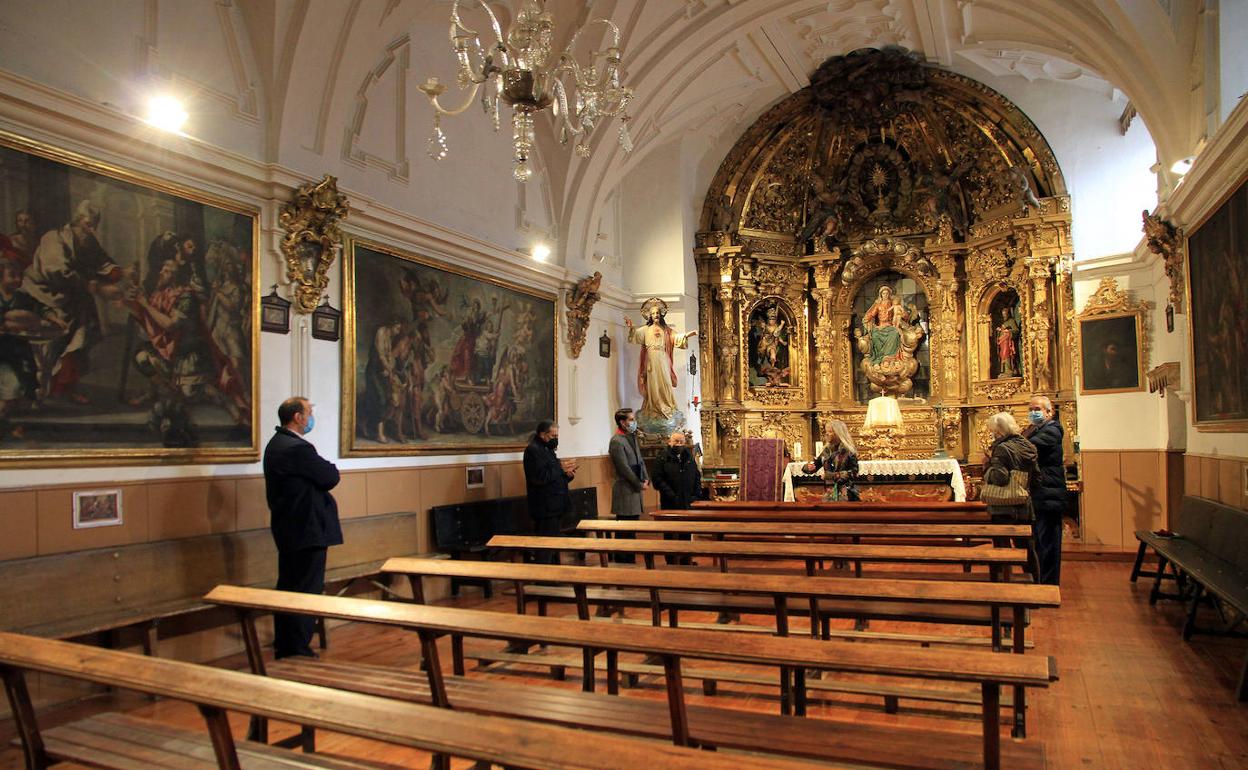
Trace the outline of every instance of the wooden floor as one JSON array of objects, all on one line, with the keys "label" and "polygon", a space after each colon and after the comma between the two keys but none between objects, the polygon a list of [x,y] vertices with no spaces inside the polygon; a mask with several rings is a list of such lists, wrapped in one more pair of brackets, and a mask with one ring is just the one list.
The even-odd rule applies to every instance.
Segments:
[{"label": "wooden floor", "polygon": [[[1234,703],[1232,692],[1245,651],[1245,641],[1199,635],[1190,645],[1180,641],[1181,610],[1173,601],[1149,607],[1146,585],[1131,586],[1127,580],[1130,564],[1121,562],[1071,561],[1063,566],[1063,608],[1036,614],[1036,651],[1056,655],[1061,681],[1049,691],[1032,695],[1028,738],[1045,742],[1050,768],[1211,769],[1248,768],[1248,706]],[[889,716],[871,699],[835,695],[811,708],[811,717],[921,725],[975,733],[979,726],[976,712],[968,708],[958,713],[945,706],[903,701],[902,713]],[[333,630],[331,657],[412,668],[418,664],[418,645],[412,635],[385,629],[351,626]],[[44,717],[48,724],[101,709],[120,708],[178,724],[199,725],[194,709],[174,702],[149,702],[135,696],[100,696]],[[428,755],[351,738],[318,735],[321,751],[388,762],[399,767],[427,768]],[[776,712],[775,689],[721,684],[719,696],[705,699],[694,685],[689,688],[690,702]],[[571,671],[567,682],[555,683],[535,669],[516,667],[474,673],[470,663],[470,675],[578,688],[579,672]],[[510,596],[484,603],[472,589],[455,604],[510,611]],[[643,682],[640,688],[625,691],[628,697],[663,698],[661,682]],[[0,770],[22,768],[20,751],[9,747],[0,751]],[[931,628],[880,623],[872,629],[929,632]],[[12,725],[0,726],[4,746],[12,739]],[[242,657],[220,661],[221,665],[242,667]],[[497,649],[500,644],[479,642],[480,649]],[[244,729],[244,719],[235,720],[240,736]],[[687,620],[713,620],[690,613]],[[442,657],[449,667],[449,649]]]}]

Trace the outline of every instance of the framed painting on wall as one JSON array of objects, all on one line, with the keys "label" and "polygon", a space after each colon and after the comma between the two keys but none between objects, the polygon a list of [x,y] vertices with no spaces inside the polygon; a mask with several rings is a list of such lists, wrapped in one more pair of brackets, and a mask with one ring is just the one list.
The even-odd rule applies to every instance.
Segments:
[{"label": "framed painting on wall", "polygon": [[28,466],[140,463],[249,462],[259,457],[256,423],[257,351],[257,213],[254,209],[0,132],[0,462]]},{"label": "framed painting on wall", "polygon": [[377,456],[522,450],[539,420],[556,418],[556,296],[357,239],[350,239],[344,250],[345,303],[341,443],[342,456]]},{"label": "framed painting on wall", "polygon": [[1243,305],[1248,294],[1248,182],[1242,184],[1190,234],[1187,244],[1189,274],[1187,283],[1193,387],[1193,423],[1198,430],[1248,432],[1248,378],[1243,375],[1248,359],[1248,320]]},{"label": "framed painting on wall", "polygon": [[1115,278],[1104,278],[1077,318],[1079,326],[1080,394],[1088,395],[1142,391],[1146,383],[1144,372],[1147,368],[1149,342],[1145,318],[1150,302],[1131,302],[1126,292],[1119,289]]},{"label": "framed painting on wall", "polygon": [[118,526],[123,523],[121,489],[105,490],[79,491],[73,492],[73,527],[77,529],[107,526]]}]

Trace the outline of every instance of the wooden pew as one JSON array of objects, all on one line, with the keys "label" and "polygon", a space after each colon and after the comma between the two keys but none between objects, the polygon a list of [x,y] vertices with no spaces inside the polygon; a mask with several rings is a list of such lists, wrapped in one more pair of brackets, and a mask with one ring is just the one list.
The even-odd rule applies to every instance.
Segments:
[{"label": "wooden pew", "polygon": [[862,502],[843,501],[831,502],[757,501],[730,501],[707,500],[693,502],[694,508],[700,510],[768,510],[787,511],[806,510],[845,511],[864,510],[947,513],[960,512],[982,513],[986,511],[986,505],[980,501],[945,501],[887,502],[882,501]]},{"label": "wooden pew", "polygon": [[569,551],[598,554],[604,563],[609,554],[638,554],[644,558],[648,567],[653,568],[656,556],[708,556],[720,559],[796,560],[806,562],[807,574],[814,574],[816,562],[827,560],[843,560],[860,562],[913,563],[967,565],[987,565],[995,580],[1008,579],[1010,567],[1027,565],[1027,552],[1021,549],[989,547],[921,546],[820,543],[815,542],[795,543],[736,541],[702,541],[577,538],[497,535],[488,542],[491,547],[526,550]]},{"label": "wooden pew", "polygon": [[[580,619],[589,619],[590,604],[606,604],[650,608],[652,625],[661,626],[663,609],[668,611],[670,625],[676,627],[678,609],[719,610],[726,607],[739,612],[774,616],[778,635],[788,636],[790,614],[809,614],[813,638],[827,638],[827,617],[884,617],[947,623],[982,623],[986,615],[992,625],[994,649],[1001,649],[1000,614],[1008,613],[1014,624],[1011,652],[1022,655],[1026,648],[1026,611],[1060,606],[1060,592],[1057,586],[1001,583],[855,579],[618,568],[572,567],[481,562],[468,563],[398,557],[385,562],[384,571],[407,575],[418,600],[424,596],[422,577],[468,577],[481,580],[508,580],[515,583],[517,612],[526,615],[528,601],[576,603]],[[1014,694],[1014,733],[1021,737],[1026,730],[1025,692],[1017,688]],[[454,673],[464,674],[462,637],[452,634]],[[797,675],[791,700],[800,713],[804,708],[804,677]],[[592,655],[583,656],[584,689],[592,692],[594,667]],[[791,701],[789,679],[781,677],[783,711]],[[801,599],[806,605],[789,608],[789,599]],[[527,585],[536,582],[557,583],[563,587]],[[607,686],[614,688],[614,680],[609,673]]]},{"label": "wooden pew", "polygon": [[[999,713],[1000,686],[1045,687],[1057,677],[1051,658],[961,651],[905,650],[876,646],[687,629],[651,628],[398,603],[218,585],[205,600],[239,609],[253,672],[447,706],[464,711],[559,722],[596,730],[669,738],[676,744],[749,750],[879,766],[937,768],[974,762],[965,738],[956,734],[773,716],[721,708],[688,706],[682,686],[682,664],[687,657],[744,665],[759,665],[976,683],[982,690],[982,729],[977,752],[984,768],[1002,767]],[[652,655],[664,661],[667,703],[534,686],[520,686],[443,675],[436,638],[446,634]],[[370,666],[292,657],[269,663],[262,658],[254,629],[254,613],[283,612],[383,624],[410,629],[420,636],[425,675]],[[1006,742],[1009,767],[1035,767],[1042,759],[1038,745]]]},{"label": "wooden pew", "polygon": [[[408,747],[500,765],[563,770],[638,769],[656,767],[707,770],[813,769],[815,765],[797,760],[731,754],[719,755],[677,746],[514,719],[481,715],[203,666],[0,632],[0,666],[30,770],[40,770],[57,761],[128,770],[156,768],[248,770],[361,770],[394,766],[291,752],[276,747],[233,739],[226,712],[236,711]],[[120,714],[102,714],[41,731],[27,693],[24,671],[42,672],[161,696],[196,704],[207,723],[207,734]]]},{"label": "wooden pew", "polygon": [[985,506],[975,509],[939,510],[901,510],[890,504],[886,507],[862,507],[883,505],[864,503],[843,508],[831,509],[794,508],[790,509],[746,507],[727,509],[700,508],[673,510],[657,510],[650,514],[655,520],[676,521],[793,522],[820,523],[939,524],[986,524],[992,522]]},{"label": "wooden pew", "polygon": [[587,519],[580,521],[576,529],[601,535],[623,532],[665,534],[672,533],[717,536],[751,536],[768,535],[788,537],[920,538],[927,539],[978,539],[993,540],[1009,538],[1031,538],[1033,529],[1028,525],[966,523],[942,524],[872,523],[847,522],[833,523],[800,522],[640,520]]}]

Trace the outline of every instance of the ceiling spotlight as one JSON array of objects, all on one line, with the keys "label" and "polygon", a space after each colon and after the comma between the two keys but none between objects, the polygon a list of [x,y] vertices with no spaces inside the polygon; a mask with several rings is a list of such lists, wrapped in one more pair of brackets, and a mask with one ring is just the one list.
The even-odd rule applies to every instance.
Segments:
[{"label": "ceiling spotlight", "polygon": [[174,133],[178,133],[188,117],[188,114],[180,101],[172,96],[162,95],[153,98],[149,101],[146,122],[160,129]]},{"label": "ceiling spotlight", "polygon": [[1176,175],[1181,176],[1185,175],[1191,168],[1194,162],[1194,156],[1189,156],[1175,162],[1171,167],[1171,172]]},{"label": "ceiling spotlight", "polygon": [[545,262],[551,254],[551,250],[549,246],[543,243],[538,243],[532,247],[531,252],[532,258],[540,262]]}]

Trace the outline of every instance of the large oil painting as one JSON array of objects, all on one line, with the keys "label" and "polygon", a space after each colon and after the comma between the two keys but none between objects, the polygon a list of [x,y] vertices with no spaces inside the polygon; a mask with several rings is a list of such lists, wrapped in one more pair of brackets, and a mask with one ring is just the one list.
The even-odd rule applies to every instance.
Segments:
[{"label": "large oil painting", "polygon": [[0,139],[0,462],[29,465],[114,464],[121,462],[243,462],[258,457],[255,411],[257,340],[254,329],[257,216],[246,207],[112,168],[75,155],[6,135]]},{"label": "large oil painting", "polygon": [[1140,348],[1139,317],[1134,312],[1080,319],[1081,394],[1112,393],[1143,390],[1144,379]]},{"label": "large oil painting", "polygon": [[347,292],[343,384],[342,450],[345,456],[365,456],[522,450],[538,420],[555,418],[556,368],[555,296],[444,266],[431,260],[354,239],[348,243],[343,267]]},{"label": "large oil painting", "polygon": [[1248,364],[1248,315],[1243,308],[1248,293],[1248,183],[1243,183],[1210,217],[1193,232],[1188,241],[1189,275],[1189,312],[1194,382],[1194,423],[1199,430],[1248,432],[1248,378],[1243,374]]}]

